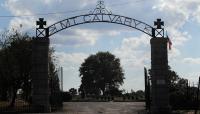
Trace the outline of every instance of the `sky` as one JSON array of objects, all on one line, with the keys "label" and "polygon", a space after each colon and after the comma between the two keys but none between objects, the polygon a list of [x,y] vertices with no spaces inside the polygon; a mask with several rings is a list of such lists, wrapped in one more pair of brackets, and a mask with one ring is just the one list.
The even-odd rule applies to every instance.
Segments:
[{"label": "sky", "polygon": [[[66,29],[50,37],[51,46],[55,49],[56,62],[57,67],[62,66],[64,71],[64,90],[68,90],[70,88],[79,88],[80,85],[79,68],[81,64],[89,55],[97,53],[99,51],[109,51],[121,60],[121,65],[124,70],[125,76],[124,84],[122,85],[121,89],[125,89],[129,91],[132,89],[136,91],[140,89],[144,90],[144,67],[151,68],[150,41],[151,37],[135,29],[120,25],[105,23],[93,23],[91,24],[84,24]],[[164,27],[168,34],[172,42],[172,49],[167,51],[169,56],[168,60],[172,70],[176,71],[178,75],[189,80],[192,84],[196,84],[200,75],[200,55],[199,51],[200,47],[199,43],[200,41],[200,0],[104,0],[106,8],[114,14],[122,15],[136,19],[146,23],[152,26],[157,18],[161,18],[165,23]],[[41,17],[47,21],[47,26],[64,19],[83,14],[87,14],[95,9],[98,0],[0,0],[0,31],[8,30],[13,28],[19,30],[20,32],[27,33],[33,36],[35,35],[36,21]],[[49,14],[47,15],[41,15],[43,14]]]}]

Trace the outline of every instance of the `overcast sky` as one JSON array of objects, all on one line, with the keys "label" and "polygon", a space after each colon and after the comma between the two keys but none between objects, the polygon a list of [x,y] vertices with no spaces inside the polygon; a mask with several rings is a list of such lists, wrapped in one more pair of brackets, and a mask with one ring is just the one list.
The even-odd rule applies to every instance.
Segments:
[{"label": "overcast sky", "polygon": [[[78,70],[81,64],[90,54],[94,54],[99,51],[109,51],[121,59],[121,64],[125,72],[125,77],[124,84],[121,88],[128,90],[134,89],[132,90],[144,89],[144,66],[150,69],[150,37],[141,32],[134,29],[119,25],[104,23],[93,24],[86,24],[69,28],[58,33],[50,37],[51,44],[56,50],[55,54],[57,57],[57,66],[62,66],[64,70],[64,90],[67,90],[72,87],[77,88],[80,86],[80,79]],[[200,0],[104,0],[108,10],[112,11],[113,14],[117,14],[133,18],[144,22],[153,26],[153,22],[158,18],[161,18],[165,23],[165,29],[167,32],[173,43],[172,50],[169,50],[169,64],[180,76],[188,79],[192,82],[196,83],[200,74],[200,44]],[[31,35],[34,35],[36,26],[35,23],[39,17],[43,17],[47,21],[47,25],[50,25],[56,22],[70,17],[88,13],[96,7],[97,0],[1,0],[0,15],[0,30],[11,29],[11,28],[20,29],[21,32],[27,32]],[[46,14],[48,13],[56,13],[53,15],[35,15],[38,14]],[[23,17],[3,17],[5,16],[21,16]],[[22,16],[23,15],[33,15],[31,16]],[[19,28],[21,24],[23,28]]]}]

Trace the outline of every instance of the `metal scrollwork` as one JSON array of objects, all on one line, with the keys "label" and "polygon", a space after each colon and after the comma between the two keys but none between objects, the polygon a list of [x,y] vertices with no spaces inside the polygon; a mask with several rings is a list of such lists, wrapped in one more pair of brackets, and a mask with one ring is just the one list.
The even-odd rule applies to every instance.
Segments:
[{"label": "metal scrollwork", "polygon": [[90,13],[91,14],[112,14],[112,12],[106,9],[104,2],[105,1],[99,0],[97,3],[96,7],[93,12],[92,10]]}]

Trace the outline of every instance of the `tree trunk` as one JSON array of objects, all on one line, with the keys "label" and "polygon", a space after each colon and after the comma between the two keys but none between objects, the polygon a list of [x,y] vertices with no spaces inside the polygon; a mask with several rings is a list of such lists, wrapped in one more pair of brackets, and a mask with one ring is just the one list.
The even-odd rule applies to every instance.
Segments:
[{"label": "tree trunk", "polygon": [[15,105],[15,101],[17,94],[17,90],[15,90],[13,91],[13,95],[10,105],[10,107],[14,107]]}]

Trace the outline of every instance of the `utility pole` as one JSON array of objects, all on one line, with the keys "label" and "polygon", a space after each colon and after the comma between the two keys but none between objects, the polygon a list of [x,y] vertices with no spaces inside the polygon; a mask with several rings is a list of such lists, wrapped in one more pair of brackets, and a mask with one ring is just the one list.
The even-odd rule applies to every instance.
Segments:
[{"label": "utility pole", "polygon": [[63,91],[63,67],[60,67],[61,77],[61,91]]}]

